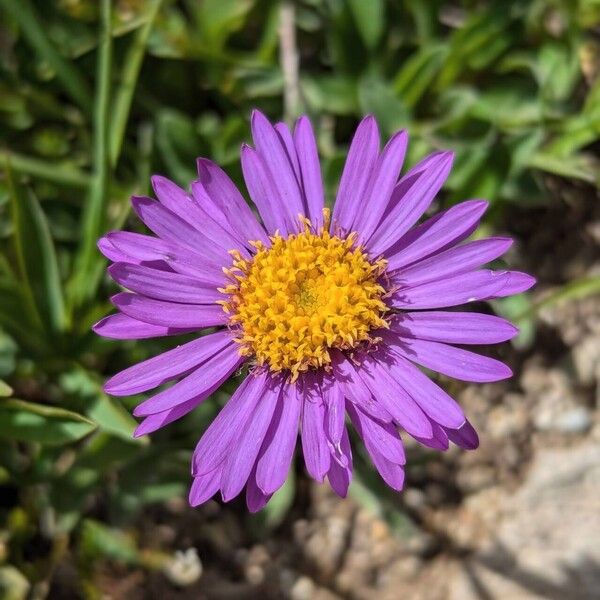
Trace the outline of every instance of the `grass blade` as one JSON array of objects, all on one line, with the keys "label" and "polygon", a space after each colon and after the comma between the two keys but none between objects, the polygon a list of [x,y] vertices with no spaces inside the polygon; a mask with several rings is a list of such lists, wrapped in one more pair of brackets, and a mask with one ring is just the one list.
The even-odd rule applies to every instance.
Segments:
[{"label": "grass blade", "polygon": [[62,333],[66,328],[67,321],[61,281],[55,249],[48,224],[45,215],[33,193],[15,182],[11,172],[7,169],[11,203],[15,246],[20,274],[33,302],[35,312],[40,316],[46,331],[50,334]]},{"label": "grass blade", "polygon": [[150,0],[148,7],[145,23],[139,28],[125,58],[121,78],[121,82],[117,91],[112,112],[109,144],[110,162],[114,168],[119,157],[133,97],[146,49],[146,44],[156,16],[163,0]]},{"label": "grass blade", "polygon": [[5,439],[59,446],[77,441],[98,428],[94,422],[79,414],[65,409],[34,403],[17,399],[8,399],[0,402],[0,438]]},{"label": "grass blade", "polygon": [[16,172],[34,176],[51,182],[69,187],[78,188],[87,188],[90,184],[91,179],[89,175],[73,166],[67,164],[42,160],[17,153],[7,150],[0,150],[0,161],[10,163],[12,169]]},{"label": "grass blade", "polygon": [[97,253],[96,242],[105,227],[107,195],[110,175],[108,152],[108,124],[110,104],[110,95],[112,52],[111,21],[111,0],[101,0],[101,27],[98,58],[96,93],[94,113],[94,173],[87,201],[82,214],[81,241],[74,273],[69,286],[69,298],[73,306],[78,306],[94,294],[95,288],[87,283],[87,274],[94,269],[97,262],[101,260]]}]

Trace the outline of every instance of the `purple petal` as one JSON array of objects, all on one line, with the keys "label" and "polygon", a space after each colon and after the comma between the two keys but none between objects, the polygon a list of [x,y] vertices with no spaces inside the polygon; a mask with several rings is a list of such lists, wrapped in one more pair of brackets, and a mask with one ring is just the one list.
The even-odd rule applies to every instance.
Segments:
[{"label": "purple petal", "polygon": [[274,127],[285,150],[293,170],[297,182],[300,186],[301,190],[301,177],[299,159],[290,129],[286,123],[282,122],[277,122]]},{"label": "purple petal", "polygon": [[331,225],[331,230],[334,234],[338,228],[344,233],[350,233],[356,215],[366,189],[379,152],[379,133],[376,121],[373,115],[369,115],[362,120],[357,129],[351,144],[343,171],[334,207]]},{"label": "purple petal", "polygon": [[222,499],[226,502],[237,496],[246,484],[251,473],[265,436],[273,417],[274,411],[281,394],[281,385],[267,387],[253,412],[249,416],[243,431],[239,432],[236,443],[225,463],[221,483]]},{"label": "purple petal", "polygon": [[418,220],[429,206],[443,185],[451,169],[454,155],[450,152],[442,152],[426,158],[427,164],[426,169],[420,164],[408,172],[397,184],[390,200],[392,207],[382,220],[369,241],[367,246],[372,255],[379,255],[401,238]]},{"label": "purple petal", "polygon": [[270,442],[265,448],[257,463],[256,482],[259,488],[266,494],[271,494],[281,487],[285,481],[292,459],[298,434],[299,420],[302,404],[297,385],[287,384],[283,388],[283,392],[281,400],[282,408],[280,417]]},{"label": "purple petal", "polygon": [[[216,209],[204,189],[203,185],[199,182],[192,182],[192,196],[187,192],[166,178],[159,176],[152,176],[153,189],[160,202],[172,212],[191,225],[216,244],[226,250],[236,248],[242,252],[246,252],[243,246],[247,240],[237,239],[230,231],[229,225],[220,210]],[[208,200],[210,212],[205,209]]]},{"label": "purple petal", "polygon": [[[121,231],[108,232],[98,243],[99,247],[104,248],[110,247],[126,258],[122,259],[125,262],[132,262],[137,264],[144,262],[162,261],[171,246],[158,238],[133,232]],[[119,260],[109,257],[116,262]]]},{"label": "purple petal", "polygon": [[413,286],[450,276],[471,271],[482,266],[504,254],[512,244],[512,240],[508,238],[490,238],[470,242],[449,249],[394,272],[391,279],[394,284]]},{"label": "purple petal", "polygon": [[356,418],[360,421],[362,436],[365,445],[369,451],[376,451],[392,463],[403,465],[407,462],[402,442],[396,428],[391,424],[382,424],[372,419],[357,408],[355,412]]},{"label": "purple petal", "polygon": [[446,432],[449,439],[454,443],[463,449],[470,450],[476,449],[479,445],[479,439],[476,431],[470,422],[467,420],[459,429],[450,429],[446,428]]},{"label": "purple petal", "polygon": [[339,351],[333,351],[333,363],[334,375],[338,384],[341,388],[344,396],[349,400],[361,408],[365,412],[375,418],[383,422],[392,422],[392,417],[380,404],[374,397],[370,390],[356,372],[356,370],[352,363]]},{"label": "purple petal", "polygon": [[485,299],[490,299],[509,296],[525,292],[535,285],[536,279],[528,274],[516,271],[505,272],[505,279],[501,288],[497,290]]},{"label": "purple petal", "polygon": [[400,491],[403,489],[405,477],[403,466],[390,462],[378,452],[374,451],[369,454],[377,470],[387,485],[396,491]]},{"label": "purple petal", "polygon": [[168,179],[162,176],[154,175],[151,179],[152,186],[156,196],[162,205],[196,229],[204,233],[206,232],[207,228],[208,215],[202,210],[187,192]]},{"label": "purple petal", "polygon": [[268,232],[273,235],[277,230],[284,236],[292,229],[288,222],[288,216],[281,203],[271,175],[258,152],[244,144],[241,150],[241,164],[245,182],[251,198],[258,210]]},{"label": "purple petal", "polygon": [[112,297],[111,302],[125,314],[135,319],[156,325],[160,325],[172,328],[187,328],[197,329],[227,324],[228,317],[220,305],[181,304],[157,300],[134,294],[123,292]]},{"label": "purple petal", "polygon": [[194,477],[189,495],[189,502],[190,506],[195,507],[204,503],[215,495],[219,488],[222,469],[217,468],[209,473]]},{"label": "purple petal", "polygon": [[223,330],[191,341],[159,355],[141,362],[120,372],[109,379],[103,387],[106,392],[114,396],[122,396],[140,393],[158,386],[190,370],[232,343],[232,337],[229,331]]},{"label": "purple petal", "polygon": [[[203,221],[202,232],[216,244],[228,251],[236,248],[244,257],[250,257],[246,246],[248,240],[238,237],[236,233],[227,221],[225,217],[219,210],[215,208],[203,185],[200,181],[194,181],[191,186],[193,196],[200,212],[205,216]],[[206,212],[203,207],[208,205],[210,213]]]},{"label": "purple petal", "polygon": [[344,426],[339,447],[343,460],[331,460],[327,477],[333,490],[339,497],[344,498],[347,496],[349,486],[352,479],[352,453],[348,433]]},{"label": "purple petal", "polygon": [[409,434],[423,437],[430,437],[432,432],[430,423],[423,411],[409,394],[390,374],[390,366],[381,364],[370,356],[365,359],[358,372],[376,398],[392,416],[395,422],[404,428]]},{"label": "purple petal", "polygon": [[236,344],[232,343],[206,361],[176,384],[140,403],[132,413],[136,416],[146,416],[156,413],[162,412],[194,399],[199,404],[212,393],[244,362],[244,358],[239,355],[239,348]]},{"label": "purple petal", "polygon": [[[192,277],[200,283],[204,285],[210,285],[216,288],[224,286],[226,280],[222,266],[216,267],[215,263],[207,264],[205,259],[201,257],[197,259],[191,254],[186,251],[184,252],[179,251],[171,253],[165,257],[165,261],[169,268],[178,273]],[[225,264],[231,264],[231,259]]]},{"label": "purple petal", "polygon": [[[388,351],[389,372],[391,376],[412,398],[430,418],[441,425],[455,428],[461,426],[465,420],[464,414],[457,402],[445,392],[416,367],[397,352],[398,347],[390,343],[393,334],[389,334],[384,340],[389,344]],[[426,433],[417,433],[417,437],[426,438],[432,438],[431,426]]]},{"label": "purple petal", "polygon": [[389,202],[393,190],[397,182],[407,148],[408,138],[406,131],[400,131],[393,136],[386,145],[373,167],[370,179],[352,227],[359,232],[360,239],[364,241],[368,240],[380,221]]},{"label": "purple petal", "polygon": [[[457,237],[457,232],[474,227],[479,221],[487,208],[488,202],[473,200],[461,203],[449,209],[419,237],[395,254],[386,253],[388,264],[388,271],[394,271],[425,258],[445,247]],[[463,272],[471,269],[463,268],[457,272]],[[475,261],[475,266],[482,264]]]},{"label": "purple petal", "polygon": [[342,387],[334,380],[323,386],[322,391],[326,409],[327,433],[330,441],[336,446],[340,443],[345,424],[345,399]]},{"label": "purple petal", "polygon": [[491,344],[503,342],[512,338],[518,333],[518,329],[507,320],[494,316],[471,312],[425,311],[427,312],[404,312],[396,316],[391,322],[390,329],[403,337],[409,337],[453,344]]},{"label": "purple petal", "polygon": [[253,472],[249,477],[246,489],[246,501],[248,509],[250,513],[255,513],[263,509],[273,494],[265,494],[258,486]]},{"label": "purple petal", "polygon": [[497,360],[466,350],[442,343],[424,340],[408,338],[402,338],[400,342],[396,347],[399,352],[408,359],[430,369],[448,376],[465,381],[482,382],[493,382],[512,377],[512,371],[508,366]]},{"label": "purple petal", "polygon": [[401,342],[397,347],[398,351],[410,360],[439,373],[465,381],[475,381],[481,383],[493,381],[498,381],[512,377],[512,371],[503,362],[480,354],[438,342],[408,338],[402,338]]},{"label": "purple petal", "polygon": [[115,247],[106,235],[98,240],[97,245],[98,248],[103,255],[110,260],[115,262],[122,261],[128,261],[130,258],[120,251]]},{"label": "purple petal", "polygon": [[[365,447],[370,457],[377,470],[386,483],[393,489],[399,491],[403,488],[404,480],[404,471],[401,465],[390,461],[381,454],[374,445],[365,443]],[[356,430],[363,440],[365,439],[362,423],[359,417],[359,411],[350,404],[348,406],[348,413],[353,423]]]},{"label": "purple petal", "polygon": [[140,219],[161,239],[186,246],[203,256],[206,263],[219,267],[223,264],[229,264],[230,258],[226,250],[217,246],[207,237],[191,225],[157,202],[148,198],[140,197],[134,197],[131,202]]},{"label": "purple petal", "polygon": [[195,204],[199,207],[203,214],[208,216],[217,224],[220,230],[227,232],[228,235],[236,240],[236,248],[241,244],[245,246],[248,240],[244,239],[239,232],[229,221],[226,215],[216,203],[214,202],[204,184],[199,178],[191,183],[191,192]]},{"label": "purple petal", "polygon": [[209,262],[202,256],[176,243],[170,243],[155,237],[125,231],[109,232],[105,237],[117,250],[127,257],[124,262],[135,264],[163,263],[176,271],[194,276],[205,284],[210,284],[218,287],[223,285],[224,277],[220,263]]},{"label": "purple petal", "polygon": [[[403,201],[407,191],[416,183],[419,181],[419,175],[424,172],[432,169],[436,170],[440,164],[444,164],[444,158],[452,152],[447,151],[436,151],[426,156],[413,166],[407,172],[400,180],[395,188],[385,213],[384,217],[389,216],[399,203]],[[419,215],[416,220],[422,217]]]},{"label": "purple petal", "polygon": [[422,438],[416,437],[415,439],[424,446],[437,450],[444,451],[448,450],[449,444],[448,436],[445,429],[434,421],[431,421],[433,433],[432,438]]},{"label": "purple petal", "polygon": [[119,262],[109,266],[108,271],[113,280],[129,290],[148,297],[169,302],[196,304],[213,304],[220,300],[225,300],[226,296],[219,292],[214,287],[205,286],[196,279],[177,273],[167,272],[140,265]]},{"label": "purple petal", "polygon": [[198,400],[194,398],[171,409],[147,416],[143,420],[138,426],[134,432],[133,437],[137,438],[154,432],[179,419],[191,412],[198,404]]},{"label": "purple petal", "polygon": [[252,136],[257,150],[264,162],[277,191],[277,197],[271,200],[280,204],[286,216],[289,231],[298,231],[300,227],[298,215],[304,214],[304,210],[301,191],[291,163],[281,139],[277,132],[268,120],[260,111],[254,110],[251,119]]},{"label": "purple petal", "polygon": [[[198,181],[192,183],[192,196],[171,181],[161,176],[152,176],[152,183],[155,194],[163,205],[204,235],[215,244],[225,250],[238,249],[244,256],[249,256],[244,246],[247,240],[238,239],[231,233],[228,223],[220,211],[214,208],[202,184]],[[212,212],[207,212],[201,203],[208,200]]]},{"label": "purple petal", "polygon": [[272,378],[266,371],[256,374],[251,374],[246,377],[210,425],[198,443],[194,452],[192,463],[192,472],[194,476],[209,472],[218,467],[223,462],[237,442],[250,416],[263,396],[267,385]]},{"label": "purple petal", "polygon": [[325,433],[325,407],[322,399],[311,397],[310,393],[303,389],[303,401],[302,424],[301,439],[304,458],[306,467],[309,474],[317,481],[322,482],[329,469],[330,463],[330,454]]},{"label": "purple petal", "polygon": [[298,119],[294,132],[294,142],[297,152],[308,215],[314,227],[318,231],[323,225],[324,194],[320,164],[317,146],[311,123],[308,117],[302,116]]},{"label": "purple petal", "polygon": [[514,294],[528,289],[536,281],[524,274],[506,271],[482,270],[461,274],[412,287],[401,288],[392,295],[389,303],[396,308],[409,309],[432,309],[460,305],[466,303]]},{"label": "purple petal", "polygon": [[[431,228],[437,227],[438,222],[446,218],[446,215],[456,207],[452,207],[438,213],[411,229],[406,233],[384,252],[384,256],[392,256],[399,253],[404,249],[416,242],[422,237],[428,235]],[[436,251],[441,252],[449,248],[470,237],[473,232],[477,229],[478,222],[471,224],[470,221],[467,225],[458,223],[451,239],[443,246]]]},{"label": "purple petal", "polygon": [[217,165],[209,160],[200,158],[197,162],[200,179],[211,199],[227,218],[232,227],[238,230],[241,238],[250,241],[261,240],[266,246],[270,243],[265,231],[254,215],[252,211],[235,185],[223,170]]},{"label": "purple petal", "polygon": [[175,335],[180,335],[195,330],[188,328],[174,328],[162,325],[155,325],[140,321],[124,314],[119,314],[110,315],[102,319],[92,327],[93,331],[99,335],[104,337],[123,340],[134,339],[143,339]]}]

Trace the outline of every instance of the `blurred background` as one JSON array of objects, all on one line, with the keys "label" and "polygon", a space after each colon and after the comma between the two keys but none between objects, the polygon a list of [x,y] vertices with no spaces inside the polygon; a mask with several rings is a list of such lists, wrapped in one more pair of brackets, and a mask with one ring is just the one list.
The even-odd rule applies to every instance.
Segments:
[{"label": "blurred background", "polygon": [[[196,598],[389,599],[599,598],[600,582],[600,427],[598,417],[600,366],[600,212],[598,203],[600,131],[600,2],[596,0],[301,0],[0,0],[0,599]],[[406,127],[411,137],[408,165],[436,149],[455,149],[457,163],[434,210],[468,198],[489,198],[491,205],[481,234],[509,234],[517,239],[506,263],[538,277],[534,293],[494,303],[493,310],[519,323],[521,336],[496,352],[516,371],[511,382],[472,386],[444,380],[480,431],[481,448],[471,454],[454,448],[441,455],[410,442],[405,493],[394,494],[376,477],[358,447],[350,498],[341,502],[326,487],[310,483],[300,463],[264,512],[250,517],[242,500],[225,506],[216,500],[198,509],[187,508],[190,455],[200,434],[237,384],[231,381],[200,409],[149,438],[130,439],[135,423],[129,411],[139,399],[110,400],[100,389],[104,377],[176,344],[177,339],[117,342],[95,338],[89,326],[112,309],[107,300],[114,288],[104,275],[105,262],[96,249],[96,239],[108,229],[141,227],[130,215],[129,195],[149,193],[149,174],[161,172],[185,187],[195,176],[195,157],[210,156],[240,182],[238,155],[241,142],[249,139],[249,114],[256,106],[276,120],[307,112],[315,124],[329,199],[333,197],[351,134],[363,114],[374,113],[385,136]]]}]

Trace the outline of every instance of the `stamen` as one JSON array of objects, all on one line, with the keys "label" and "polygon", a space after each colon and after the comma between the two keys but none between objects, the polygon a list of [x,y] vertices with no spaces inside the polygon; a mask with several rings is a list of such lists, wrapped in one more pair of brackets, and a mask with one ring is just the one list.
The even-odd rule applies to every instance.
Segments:
[{"label": "stamen", "polygon": [[251,242],[257,251],[252,259],[243,259],[238,252],[232,251],[233,266],[224,271],[232,283],[221,289],[230,299],[219,302],[229,316],[229,325],[236,333],[235,341],[240,344],[240,353],[245,356],[254,355],[257,363],[275,372],[289,371],[294,381],[301,372],[314,368],[326,367],[331,361],[329,349],[350,350],[363,343],[376,343],[377,338],[371,336],[371,330],[389,326],[384,317],[388,309],[383,300],[385,290],[378,280],[385,271],[386,261],[381,259],[371,263],[360,247],[355,247],[357,234],[351,234],[343,239],[328,233],[330,213],[326,208],[323,212],[324,224],[317,234],[309,219],[301,218],[305,231],[283,238],[277,233],[271,237],[271,246],[267,248],[259,242]]}]

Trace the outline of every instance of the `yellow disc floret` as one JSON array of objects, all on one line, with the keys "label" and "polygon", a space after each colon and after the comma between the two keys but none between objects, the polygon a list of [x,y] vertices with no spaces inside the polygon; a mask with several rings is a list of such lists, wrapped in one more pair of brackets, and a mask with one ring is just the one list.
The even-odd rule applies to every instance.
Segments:
[{"label": "yellow disc floret", "polygon": [[225,271],[233,283],[220,290],[231,296],[220,304],[230,316],[230,326],[239,334],[236,339],[241,345],[240,352],[244,355],[254,355],[259,365],[266,365],[273,371],[289,371],[294,381],[300,372],[326,365],[331,361],[329,350],[335,348],[346,350],[371,339],[370,333],[373,329],[388,326],[383,317],[387,309],[382,297],[385,291],[378,281],[385,268],[385,260],[371,262],[361,248],[355,246],[356,237],[353,233],[344,239],[331,235],[325,228],[314,234],[306,221],[305,231],[285,238],[277,234],[271,237],[271,246],[267,247],[260,242],[255,242],[256,254],[250,259],[244,259],[236,252],[232,250],[233,266]]}]

